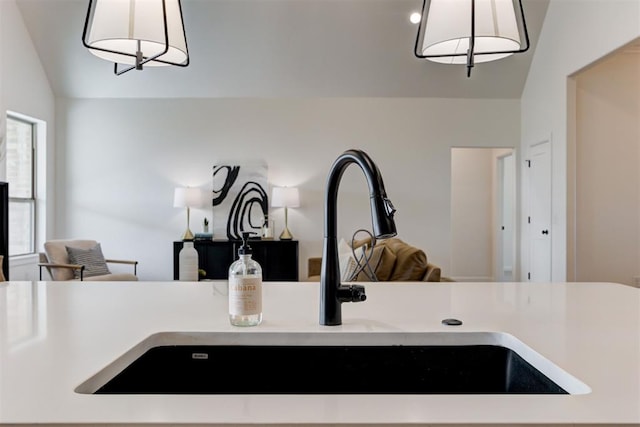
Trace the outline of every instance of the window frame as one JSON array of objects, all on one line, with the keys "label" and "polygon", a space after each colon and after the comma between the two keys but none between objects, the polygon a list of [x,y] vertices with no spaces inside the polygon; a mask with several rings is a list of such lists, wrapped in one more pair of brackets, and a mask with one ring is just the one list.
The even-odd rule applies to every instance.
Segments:
[{"label": "window frame", "polygon": [[[31,126],[31,157],[30,172],[31,174],[30,197],[15,197],[11,196],[11,183],[9,183],[9,212],[12,204],[28,204],[31,209],[31,218],[30,224],[31,236],[29,244],[29,249],[27,252],[15,253],[11,253],[11,244],[9,241],[9,257],[16,257],[32,255],[36,253],[37,233],[37,178],[37,158],[38,124],[36,120],[30,119],[24,116],[6,112],[7,127],[10,120]],[[8,171],[9,165],[6,165]]]}]

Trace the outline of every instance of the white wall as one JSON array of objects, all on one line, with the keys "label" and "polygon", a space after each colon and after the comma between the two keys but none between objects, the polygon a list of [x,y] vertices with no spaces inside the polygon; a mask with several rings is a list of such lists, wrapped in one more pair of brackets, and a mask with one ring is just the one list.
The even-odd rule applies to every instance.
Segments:
[{"label": "white wall", "polygon": [[[50,221],[53,217],[54,211],[53,199],[54,167],[51,161],[55,147],[55,99],[47,78],[14,0],[1,0],[0,5],[0,44],[1,70],[0,113],[2,126],[0,126],[3,137],[5,132],[4,119],[7,110],[19,113],[46,122],[46,142],[38,148],[44,148],[39,152],[38,163],[47,163],[46,176],[38,176],[37,208],[38,212],[38,246],[41,247],[47,233],[52,233]],[[33,280],[37,275],[33,257],[12,260],[10,266],[10,280]],[[3,154],[0,179],[6,179],[5,159]]]},{"label": "white wall", "polygon": [[[101,241],[108,256],[140,260],[140,280],[172,280],[172,244],[184,231],[185,211],[172,207],[173,187],[192,184],[210,190],[211,168],[219,159],[265,159],[268,165],[270,183],[276,185],[298,185],[301,190],[301,208],[289,210],[289,228],[300,243],[300,277],[305,278],[307,257],[321,255],[323,232],[323,191],[327,173],[333,161],[347,148],[361,148],[371,156],[381,170],[388,194],[398,210],[396,217],[400,238],[425,250],[430,261],[442,266],[444,276],[451,271],[451,220],[450,149],[454,146],[511,147],[519,137],[519,102],[515,100],[385,99],[157,99],[135,100],[59,99],[56,106],[57,122],[57,237],[90,237]],[[339,237],[349,237],[357,228],[371,228],[367,189],[363,175],[356,166],[351,166],[344,175],[339,194]],[[193,210],[191,230],[199,230],[202,217],[210,214],[210,210]],[[278,236],[283,224],[283,211],[272,210]]]},{"label": "white wall", "polygon": [[576,76],[576,116],[577,120],[576,169],[576,280],[614,282],[634,285],[640,273],[640,172],[638,167],[640,156],[640,53],[617,53]]},{"label": "white wall", "polygon": [[494,158],[492,149],[454,148],[452,152],[452,193],[451,197],[452,249],[452,260],[451,277],[457,281],[493,281],[492,273],[493,263],[493,222],[494,184],[493,180]]},{"label": "white wall", "polygon": [[[554,0],[550,3],[521,101],[521,126],[523,159],[525,159],[530,145],[552,135],[552,280],[565,281],[567,273],[567,143],[567,108],[568,76],[640,35],[640,0],[596,0],[584,1]],[[523,209],[521,217],[522,267],[523,280],[528,270],[528,258],[525,222],[526,214]]]}]

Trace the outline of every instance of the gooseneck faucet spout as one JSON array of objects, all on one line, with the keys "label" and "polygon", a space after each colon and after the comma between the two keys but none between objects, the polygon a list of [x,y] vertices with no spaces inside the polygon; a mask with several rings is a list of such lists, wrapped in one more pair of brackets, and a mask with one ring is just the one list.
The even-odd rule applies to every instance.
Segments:
[{"label": "gooseneck faucet spout", "polygon": [[355,162],[363,171],[369,187],[373,232],[376,237],[381,239],[395,236],[397,234],[394,220],[395,208],[387,197],[380,171],[372,160],[364,151],[352,149],[346,151],[335,160],[328,175],[325,197],[325,230],[320,285],[320,324],[333,326],[342,324],[341,307],[342,302],[357,302],[366,300],[364,287],[359,285],[342,285],[340,281],[340,271],[337,244],[337,196],[340,180],[347,166]]}]

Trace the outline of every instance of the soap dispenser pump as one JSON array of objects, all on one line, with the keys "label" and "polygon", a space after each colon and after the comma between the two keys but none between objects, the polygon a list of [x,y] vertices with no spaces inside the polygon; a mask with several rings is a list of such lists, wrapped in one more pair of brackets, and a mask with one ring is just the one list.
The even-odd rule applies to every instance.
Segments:
[{"label": "soap dispenser pump", "polygon": [[231,264],[229,271],[229,319],[231,324],[235,326],[254,326],[260,324],[262,320],[262,269],[258,262],[252,259],[252,250],[248,243],[249,236],[256,233],[246,232],[242,232],[242,244],[238,251],[238,260]]}]

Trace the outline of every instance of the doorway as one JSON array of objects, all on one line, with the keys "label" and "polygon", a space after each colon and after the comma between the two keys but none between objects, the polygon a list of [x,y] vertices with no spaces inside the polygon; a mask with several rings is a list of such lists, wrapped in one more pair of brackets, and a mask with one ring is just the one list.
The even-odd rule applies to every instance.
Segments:
[{"label": "doorway", "polygon": [[452,239],[451,248],[452,276],[454,280],[471,282],[514,281],[518,277],[516,249],[517,245],[516,214],[517,198],[515,150],[511,148],[457,148],[451,148],[451,233]]}]

